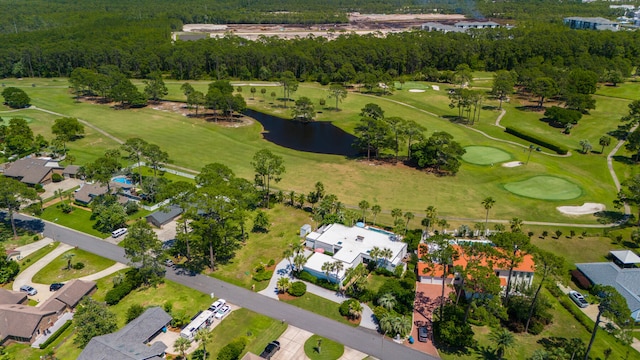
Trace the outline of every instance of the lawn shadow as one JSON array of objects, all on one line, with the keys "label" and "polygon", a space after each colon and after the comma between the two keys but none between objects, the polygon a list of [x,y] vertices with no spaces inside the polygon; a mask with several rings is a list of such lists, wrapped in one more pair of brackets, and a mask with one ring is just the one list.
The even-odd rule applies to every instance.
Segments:
[{"label": "lawn shadow", "polygon": [[495,350],[487,346],[479,346],[474,349],[477,355],[478,355],[478,359],[491,360],[497,360],[498,358],[497,354],[496,354]]},{"label": "lawn shadow", "polygon": [[536,112],[540,112],[545,109],[543,108],[545,107],[540,107],[536,105],[525,105],[523,106],[517,106],[516,109],[521,111]]},{"label": "lawn shadow", "polygon": [[632,165],[636,164],[636,161],[635,161],[630,157],[619,155],[615,155],[614,157],[613,155],[613,160],[620,163],[627,165]]},{"label": "lawn shadow", "polygon": [[466,118],[457,116],[458,115],[442,115],[442,118],[449,120],[451,123],[458,124],[468,124],[469,122]]}]

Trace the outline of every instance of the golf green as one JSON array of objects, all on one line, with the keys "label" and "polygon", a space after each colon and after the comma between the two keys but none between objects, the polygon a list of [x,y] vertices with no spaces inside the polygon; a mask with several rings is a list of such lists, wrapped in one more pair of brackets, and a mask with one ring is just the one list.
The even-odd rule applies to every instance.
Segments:
[{"label": "golf green", "polygon": [[16,118],[20,118],[24,119],[27,123],[31,123],[34,119],[30,117],[26,116],[16,115],[3,115],[1,112],[0,114],[0,118],[8,125],[11,119]]},{"label": "golf green", "polygon": [[480,165],[487,165],[500,163],[509,160],[513,158],[509,153],[497,148],[486,146],[468,146],[464,148],[466,152],[462,157],[463,160],[469,163]]},{"label": "golf green", "polygon": [[535,176],[525,180],[504,184],[505,189],[517,195],[530,198],[546,200],[567,200],[579,197],[582,193],[581,187],[571,182],[561,178],[552,176]]}]

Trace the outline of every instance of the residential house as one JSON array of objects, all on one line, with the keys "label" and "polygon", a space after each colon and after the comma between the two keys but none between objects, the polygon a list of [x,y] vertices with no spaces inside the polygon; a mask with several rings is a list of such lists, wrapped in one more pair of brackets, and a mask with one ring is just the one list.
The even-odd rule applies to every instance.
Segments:
[{"label": "residential house", "polygon": [[0,345],[11,341],[31,343],[47,329],[53,326],[60,316],[67,312],[73,311],[83,297],[89,295],[96,290],[96,283],[91,281],[72,280],[46,301],[34,307],[26,305],[26,294],[0,289]]},{"label": "residential house", "polygon": [[58,163],[58,162],[49,158],[29,158],[19,159],[12,163],[5,163],[3,170],[3,174],[8,177],[13,178],[31,186],[35,186],[37,184],[45,185],[51,182],[53,173],[57,173],[62,175],[63,169]]},{"label": "residential house", "polygon": [[563,19],[563,23],[573,29],[603,30],[608,30],[615,31],[619,30],[619,23],[600,17],[568,17]]},{"label": "residential house", "polygon": [[67,165],[64,169],[62,173],[62,175],[66,178],[77,178],[80,167],[81,166],[75,165]]},{"label": "residential house", "polygon": [[[84,183],[74,194],[74,200],[81,204],[86,206],[90,204],[92,200],[96,197],[107,193],[108,187],[98,183]],[[117,194],[119,204],[125,204],[132,199],[128,197],[118,193],[121,188],[125,193],[130,191],[133,185],[116,182],[110,182],[111,194]]]},{"label": "residential house", "polygon": [[[305,235],[306,246],[315,250],[314,254],[309,258],[303,268],[315,276],[335,282],[342,282],[346,270],[362,263],[367,263],[373,260],[370,253],[374,247],[391,250],[391,257],[377,260],[388,270],[393,272],[398,265],[406,269],[406,265],[403,261],[407,253],[407,244],[401,241],[401,237],[393,233],[372,227],[358,226],[348,227],[341,224],[332,224],[323,226],[317,230]],[[328,276],[322,269],[322,265],[326,262],[334,262],[341,261],[345,268],[336,276],[335,271]]]},{"label": "residential house", "polygon": [[151,214],[146,217],[147,222],[159,228],[162,228],[162,226],[172,221],[182,214],[183,212],[182,208],[176,205],[170,205]]},{"label": "residential house", "polygon": [[159,307],[153,307],[148,309],[142,314],[117,332],[92,338],[80,355],[77,360],[157,360],[164,359],[167,345],[160,341],[152,342],[159,333],[165,332],[172,319],[171,316]]},{"label": "residential house", "polygon": [[[441,264],[431,264],[420,260],[417,266],[417,274],[418,278],[421,283],[441,284],[444,280],[446,284],[458,284],[461,280],[458,274],[447,272],[446,278],[444,268]],[[535,264],[532,256],[528,254],[523,254],[522,261],[513,268],[511,272],[511,285],[516,286],[520,285],[531,286],[535,271]],[[500,280],[501,287],[506,287],[508,282],[510,269],[507,263],[497,258],[493,259],[486,258],[481,260],[481,265],[487,266],[491,263],[495,274]],[[467,260],[464,255],[463,248],[456,243],[453,247],[459,255],[453,262],[452,267],[459,267],[466,268],[467,264]],[[429,244],[419,245],[418,254],[420,259],[431,249]]]},{"label": "residential house", "polygon": [[607,285],[614,287],[626,300],[632,316],[636,321],[640,320],[640,257],[633,252],[628,250],[610,251],[611,262],[585,263],[576,264],[577,268],[592,284]]}]

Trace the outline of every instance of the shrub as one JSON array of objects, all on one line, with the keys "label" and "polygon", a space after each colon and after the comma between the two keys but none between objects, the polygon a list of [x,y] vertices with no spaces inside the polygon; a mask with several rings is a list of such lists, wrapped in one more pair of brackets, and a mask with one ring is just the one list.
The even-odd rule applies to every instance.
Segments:
[{"label": "shrub", "polygon": [[269,267],[275,265],[275,261],[274,259],[270,259],[267,265]]},{"label": "shrub", "polygon": [[46,348],[62,334],[66,329],[72,325],[72,320],[67,320],[63,325],[50,336],[49,337],[46,341],[40,344],[39,347],[40,349],[44,349]]},{"label": "shrub", "polygon": [[329,281],[325,279],[320,279],[314,276],[308,272],[307,271],[303,271],[296,274],[296,277],[300,279],[301,280],[306,281],[330,290],[338,290],[338,285]]},{"label": "shrub", "polygon": [[506,132],[520,138],[531,142],[549,149],[554,151],[559,154],[564,155],[568,154],[568,149],[563,146],[551,143],[545,140],[541,139],[534,135],[528,134],[521,130],[515,129],[511,127],[506,127],[505,132]]},{"label": "shrub", "polygon": [[248,341],[245,337],[241,337],[234,340],[228,344],[223,347],[218,354],[217,360],[235,360],[239,359]]},{"label": "shrub", "polygon": [[37,202],[29,205],[24,208],[24,211],[31,214],[35,216],[39,216],[42,214],[43,210],[41,204],[38,202]]},{"label": "shrub", "polygon": [[381,267],[377,267],[374,271],[376,274],[388,277],[393,277],[394,275],[394,273],[390,271],[385,268]]},{"label": "shrub", "polygon": [[59,182],[60,182],[65,179],[64,178],[63,176],[57,173],[53,173],[52,176],[52,182],[56,183]]},{"label": "shrub", "polygon": [[114,305],[116,304],[133,290],[139,287],[142,283],[142,278],[138,269],[131,269],[127,271],[124,281],[107,292],[105,296],[105,302],[109,305]]},{"label": "shrub", "polygon": [[339,311],[341,315],[346,317],[350,315],[349,311],[350,309],[350,305],[355,302],[358,302],[358,300],[354,299],[348,299],[341,303],[340,308],[339,306]]},{"label": "shrub", "polygon": [[65,203],[61,203],[59,206],[63,213],[68,214],[72,212],[73,211],[73,207],[69,204]]},{"label": "shrub", "polygon": [[139,210],[139,206],[137,202],[133,201],[130,201],[126,203],[124,207],[127,215],[131,215],[135,213]]},{"label": "shrub", "polygon": [[396,266],[393,273],[395,277],[399,278],[403,278],[402,277],[404,273],[404,267],[399,265],[397,266]]},{"label": "shrub", "polygon": [[163,308],[163,309],[166,313],[171,314],[173,307],[173,306],[172,302],[168,301],[164,303]]},{"label": "shrub", "polygon": [[257,272],[253,277],[254,280],[259,282],[266,281],[270,280],[271,279],[273,275],[273,271],[269,270],[270,271],[266,271],[262,270],[264,271]]},{"label": "shrub", "polygon": [[306,288],[307,288],[305,283],[301,281],[295,281],[297,282],[293,282],[293,283],[288,290],[288,293],[293,296],[299,297],[305,294],[306,292]]},{"label": "shrub", "polygon": [[306,271],[302,271],[297,274],[297,276],[300,280],[307,281],[314,284],[317,282],[318,278]]},{"label": "shrub", "polygon": [[132,304],[127,311],[126,316],[126,323],[128,323],[140,316],[144,311],[144,309],[141,305],[137,304]]},{"label": "shrub", "polygon": [[79,262],[74,264],[73,263],[72,268],[76,270],[80,270],[84,268],[85,266],[85,264],[81,262]]}]

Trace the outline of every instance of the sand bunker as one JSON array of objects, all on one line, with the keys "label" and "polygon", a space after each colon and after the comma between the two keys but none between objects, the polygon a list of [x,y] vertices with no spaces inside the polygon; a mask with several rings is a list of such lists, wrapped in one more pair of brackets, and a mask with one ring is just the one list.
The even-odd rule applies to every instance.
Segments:
[{"label": "sand bunker", "polygon": [[414,93],[422,93],[426,91],[422,89],[421,89],[410,89],[407,91]]},{"label": "sand bunker", "polygon": [[432,89],[436,91],[439,91],[440,89],[441,88],[437,85],[432,85]]},{"label": "sand bunker", "polygon": [[507,162],[502,164],[503,167],[507,167],[510,168],[519,166],[523,165],[523,162],[519,161],[510,161],[512,162]]},{"label": "sand bunker", "polygon": [[605,205],[600,203],[585,203],[581,206],[563,206],[557,207],[557,210],[564,214],[569,215],[584,215],[593,214],[605,210]]}]

